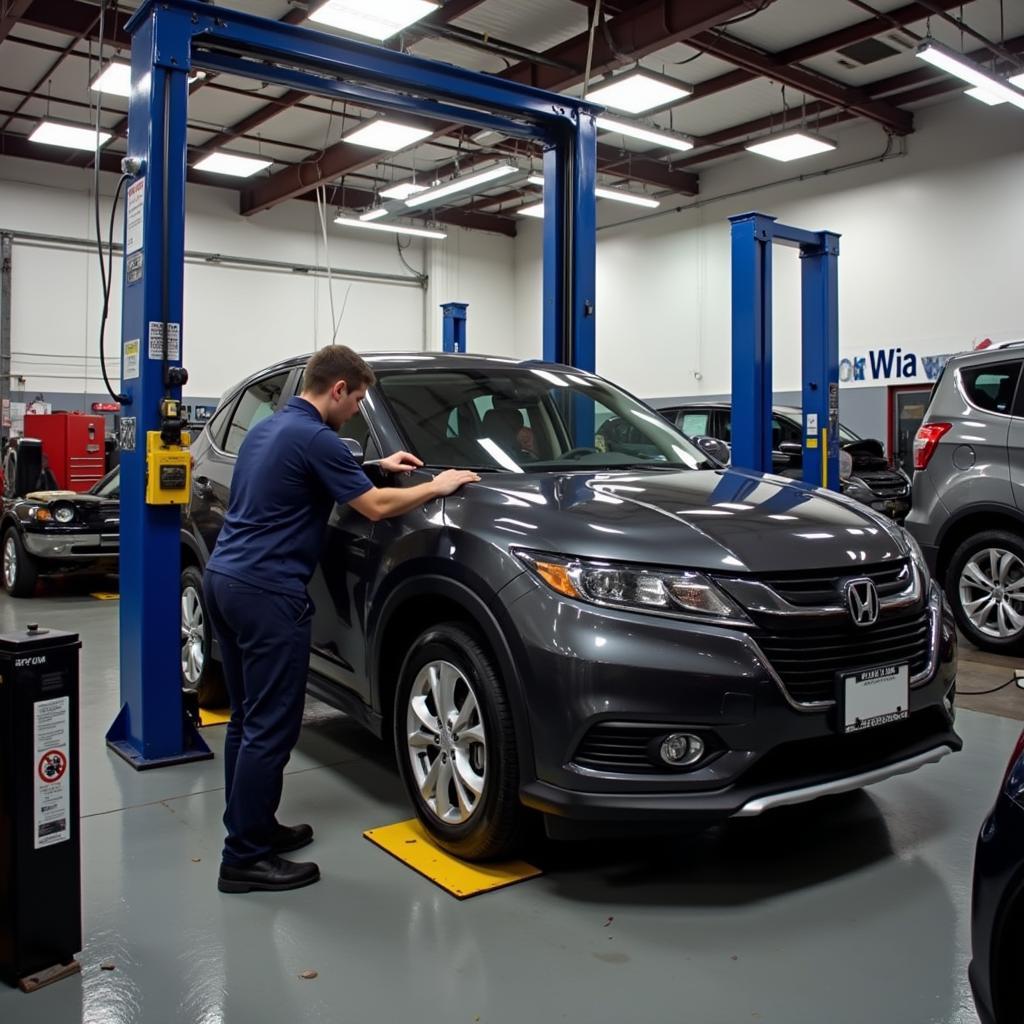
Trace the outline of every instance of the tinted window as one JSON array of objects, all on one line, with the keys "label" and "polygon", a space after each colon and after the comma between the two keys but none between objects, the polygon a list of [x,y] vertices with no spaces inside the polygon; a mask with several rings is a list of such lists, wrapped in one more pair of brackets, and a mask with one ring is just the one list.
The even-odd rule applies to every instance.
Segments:
[{"label": "tinted window", "polygon": [[1013,403],[1014,394],[1020,372],[1020,362],[1010,362],[985,366],[965,367],[960,374],[963,388],[971,404],[988,411],[1009,414]]},{"label": "tinted window", "polygon": [[228,400],[223,403],[204,428],[214,445],[219,448],[223,448],[224,440],[224,435],[230,415],[230,411],[233,405],[233,400]]},{"label": "tinted window", "polygon": [[231,454],[237,454],[249,430],[259,422],[273,414],[281,395],[288,373],[284,372],[261,380],[251,385],[244,391],[235,408],[223,447],[225,451]]},{"label": "tinted window", "polygon": [[119,469],[115,469],[93,486],[90,493],[108,499],[119,499]]}]

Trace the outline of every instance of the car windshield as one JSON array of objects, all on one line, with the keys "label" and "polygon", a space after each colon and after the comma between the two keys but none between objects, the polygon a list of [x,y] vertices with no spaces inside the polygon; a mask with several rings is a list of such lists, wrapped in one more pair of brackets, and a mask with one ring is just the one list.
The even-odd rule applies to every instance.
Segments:
[{"label": "car windshield", "polygon": [[393,371],[379,375],[379,387],[412,451],[429,466],[512,472],[629,467],[704,469],[713,466],[704,454],[657,413],[594,375],[528,366],[520,367],[431,371]]},{"label": "car windshield", "polygon": [[119,468],[116,468],[92,487],[90,493],[103,498],[114,499],[119,499]]}]

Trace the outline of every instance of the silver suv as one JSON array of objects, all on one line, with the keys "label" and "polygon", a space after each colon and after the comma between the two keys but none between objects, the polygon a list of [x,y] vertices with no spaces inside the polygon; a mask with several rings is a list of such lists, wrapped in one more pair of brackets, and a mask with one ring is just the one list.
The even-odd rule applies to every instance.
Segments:
[{"label": "silver suv", "polygon": [[1024,341],[956,356],[949,360],[933,390],[925,418],[915,437],[912,510],[905,524],[918,541],[937,579],[942,583],[962,633],[979,648],[1002,653],[1024,652],[1024,388],[1019,386],[1024,355]]}]

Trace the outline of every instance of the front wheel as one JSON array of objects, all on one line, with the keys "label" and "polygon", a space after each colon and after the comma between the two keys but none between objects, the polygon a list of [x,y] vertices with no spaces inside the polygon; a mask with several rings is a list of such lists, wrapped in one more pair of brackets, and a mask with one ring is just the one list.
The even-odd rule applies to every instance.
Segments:
[{"label": "front wheel", "polygon": [[458,623],[434,626],[416,638],[403,666],[395,703],[394,724],[396,749],[402,777],[420,820],[440,846],[462,859],[481,861],[509,856],[520,843],[525,812],[518,798],[519,766],[512,715],[493,659],[476,637]]},{"label": "front wheel", "polygon": [[182,684],[184,688],[196,691],[200,708],[222,708],[227,706],[228,698],[220,666],[212,657],[212,635],[209,615],[203,593],[201,572],[196,568],[190,565],[182,571],[180,580],[181,602],[181,662]]},{"label": "front wheel", "polygon": [[38,576],[37,567],[25,548],[17,527],[10,526],[4,535],[3,544],[3,577],[4,589],[13,597],[30,597],[34,592]]},{"label": "front wheel", "polygon": [[951,559],[946,579],[946,593],[961,632],[977,647],[997,653],[1014,654],[1024,650],[1024,542],[1013,533],[992,530],[977,534],[959,546]]}]

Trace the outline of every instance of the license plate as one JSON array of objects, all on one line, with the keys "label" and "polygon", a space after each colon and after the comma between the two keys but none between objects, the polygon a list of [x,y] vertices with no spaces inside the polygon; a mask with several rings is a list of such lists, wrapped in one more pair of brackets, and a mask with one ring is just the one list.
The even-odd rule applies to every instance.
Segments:
[{"label": "license plate", "polygon": [[905,719],[909,714],[909,668],[905,663],[880,667],[842,676],[841,688],[843,715],[843,732],[850,733]]}]

